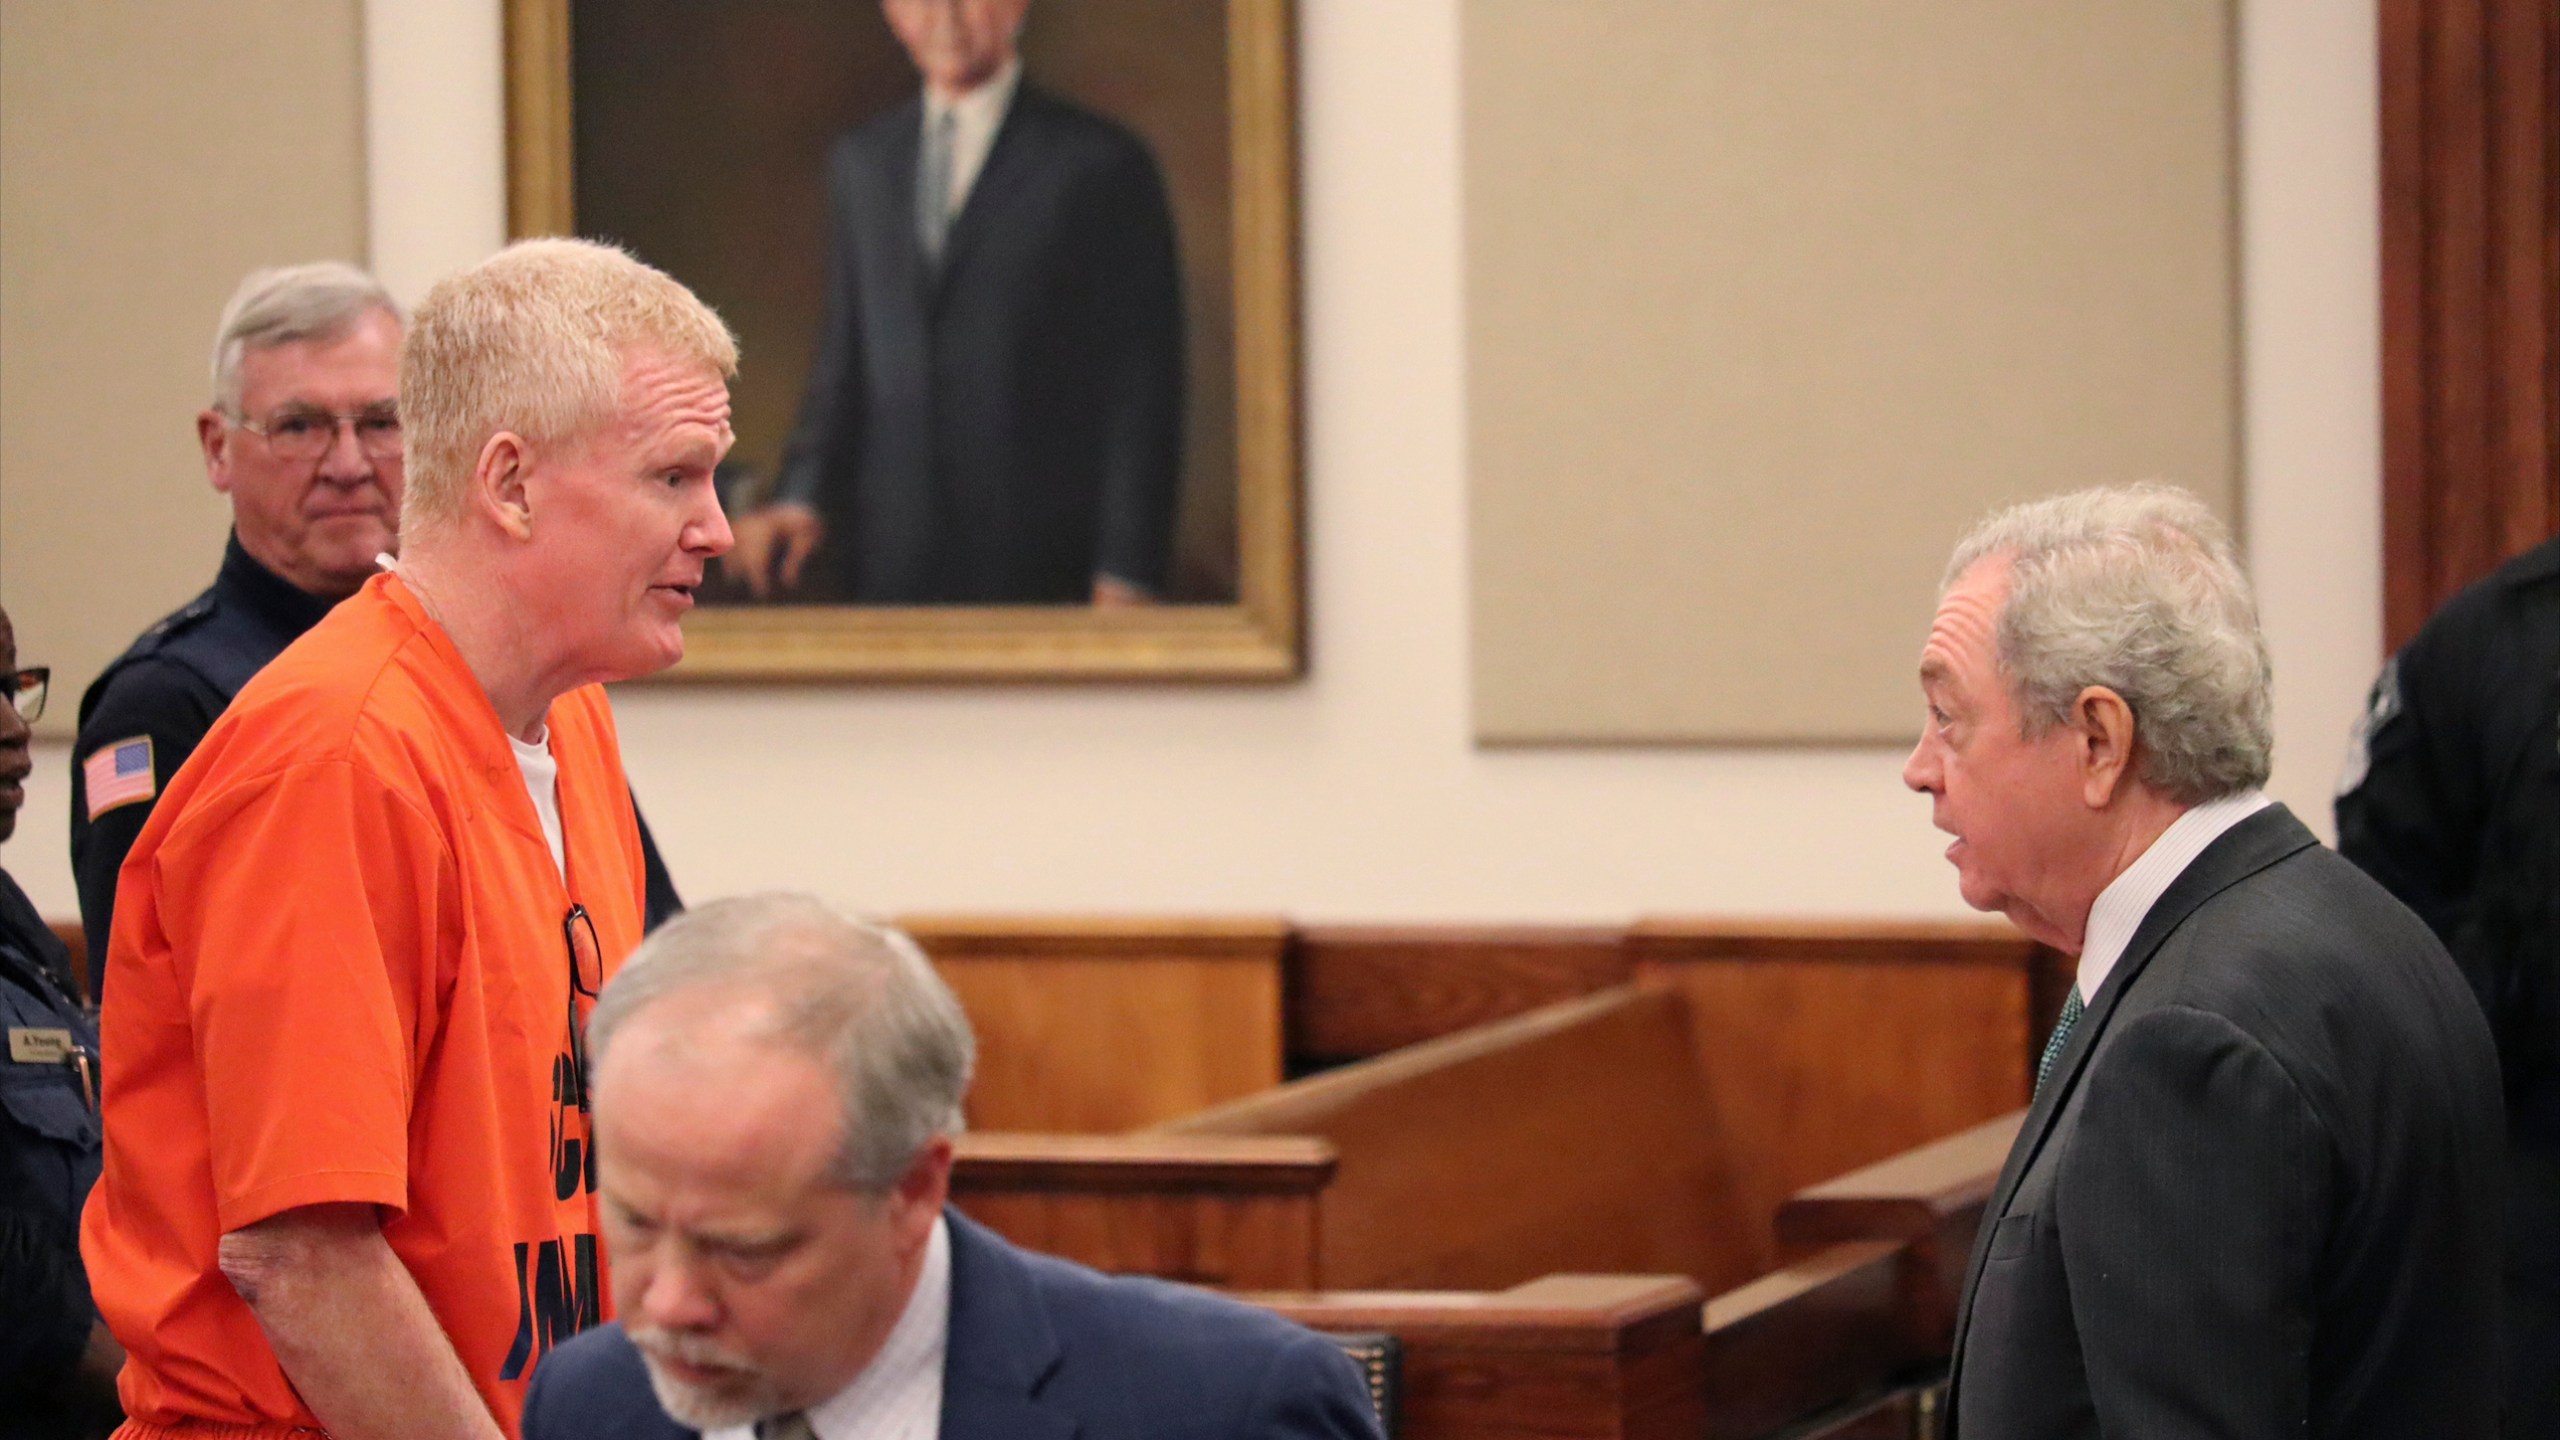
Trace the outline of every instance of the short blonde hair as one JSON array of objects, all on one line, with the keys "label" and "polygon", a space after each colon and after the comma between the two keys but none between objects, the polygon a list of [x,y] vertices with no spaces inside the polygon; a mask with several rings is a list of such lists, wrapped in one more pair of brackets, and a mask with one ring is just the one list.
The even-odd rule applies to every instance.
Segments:
[{"label": "short blonde hair", "polygon": [[737,345],[725,323],[682,284],[615,247],[584,240],[548,238],[521,241],[435,285],[418,307],[402,346],[400,402],[406,449],[403,529],[450,520],[460,512],[468,478],[489,438],[504,430],[538,443],[581,437],[618,410],[625,363],[637,351],[655,351],[735,376]]}]

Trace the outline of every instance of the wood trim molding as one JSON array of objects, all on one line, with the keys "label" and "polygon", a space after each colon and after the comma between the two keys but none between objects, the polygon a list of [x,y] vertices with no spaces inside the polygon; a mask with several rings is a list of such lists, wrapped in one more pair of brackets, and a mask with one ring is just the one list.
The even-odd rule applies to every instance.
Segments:
[{"label": "wood trim molding", "polygon": [[2041,947],[2010,926],[1999,922],[1951,921],[1851,921],[1658,917],[1642,920],[1629,930],[1626,943],[1637,965],[1707,960],[1813,961],[1850,964],[1940,963],[2013,967],[2032,963]]},{"label": "wood trim molding", "polygon": [[1782,1243],[1807,1247],[1853,1240],[1923,1240],[1937,1235],[1951,1220],[1979,1220],[2022,1123],[2024,1111],[2003,1116],[1935,1142],[1796,1192],[1780,1209],[1775,1221]]},{"label": "wood trim molding", "polygon": [[1332,1180],[1337,1164],[1334,1146],[1319,1139],[1291,1136],[1170,1136],[1146,1133],[1119,1136],[973,1132],[956,1137],[953,1191],[958,1195],[1012,1189],[1070,1189],[1089,1192],[1212,1192],[1242,1194],[1313,1195]]},{"label": "wood trim molding", "polygon": [[925,914],[899,917],[896,923],[938,960],[995,956],[1010,959],[1041,958],[1232,960],[1278,964],[1292,934],[1288,922],[1277,917],[1082,917]]},{"label": "wood trim molding", "polygon": [[1425,1336],[1501,1349],[1565,1350],[1612,1354],[1647,1349],[1700,1331],[1704,1294],[1693,1280],[1672,1276],[1599,1275],[1551,1275],[1497,1292],[1334,1291],[1303,1294],[1245,1294],[1238,1297],[1315,1328],[1339,1331],[1385,1328],[1410,1341]]},{"label": "wood trim molding", "polygon": [[2560,9],[2546,0],[2380,0],[2379,13],[2381,191],[2384,621],[2386,648],[2396,650],[2451,594],[2560,528],[2560,124]]}]

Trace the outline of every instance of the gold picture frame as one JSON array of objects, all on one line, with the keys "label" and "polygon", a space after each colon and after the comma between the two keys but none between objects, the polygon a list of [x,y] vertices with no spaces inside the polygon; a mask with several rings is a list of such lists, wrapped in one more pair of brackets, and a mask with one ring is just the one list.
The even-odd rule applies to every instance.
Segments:
[{"label": "gold picture frame", "polygon": [[[1102,609],[1078,604],[1004,606],[706,605],[687,620],[687,657],[662,677],[672,681],[1161,679],[1280,681],[1303,671],[1296,153],[1292,0],[1223,0],[1226,129],[1223,256],[1232,329],[1233,538],[1231,591],[1203,602]],[[578,91],[572,0],[505,0],[508,218],[512,237],[580,232],[577,213]],[[724,24],[738,11],[725,4],[692,6],[688,13]],[[1060,24],[1081,23],[1099,12],[1076,0]],[[1145,54],[1143,37],[1132,38],[1111,54]]]}]

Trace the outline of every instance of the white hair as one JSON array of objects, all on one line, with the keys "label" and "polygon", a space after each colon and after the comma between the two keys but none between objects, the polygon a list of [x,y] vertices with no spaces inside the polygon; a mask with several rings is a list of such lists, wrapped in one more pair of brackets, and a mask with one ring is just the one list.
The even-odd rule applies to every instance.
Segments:
[{"label": "white hair", "polygon": [[352,265],[334,260],[255,270],[243,279],[226,305],[217,327],[210,367],[212,402],[215,409],[238,418],[243,389],[241,366],[245,353],[302,341],[334,342],[351,332],[368,314],[382,311],[398,321],[403,318],[399,308],[375,277]]},{"label": "white hair", "polygon": [[690,910],[656,930],[607,984],[590,1017],[587,1036],[591,1066],[600,1071],[617,1030],[637,1012],[687,997],[733,1004],[741,992],[772,1005],[771,1039],[826,1064],[836,1080],[842,1105],[842,1139],[829,1178],[843,1187],[877,1195],[893,1187],[928,1141],[964,1129],[962,1104],[974,1065],[974,1037],[958,1002],[914,941],[896,928],[851,917],[807,895],[773,893],[726,899]]},{"label": "white hair", "polygon": [[1947,586],[1984,561],[2005,560],[2010,567],[2008,592],[1996,624],[1997,657],[2030,738],[2064,722],[2084,688],[2102,685],[2124,699],[2135,717],[2139,777],[2150,789],[2193,805],[2265,783],[2272,746],[2269,659],[2249,586],[2225,528],[2195,496],[2168,485],[2142,484],[2081,491],[2003,509],[1977,525],[1958,545],[1945,575]]}]

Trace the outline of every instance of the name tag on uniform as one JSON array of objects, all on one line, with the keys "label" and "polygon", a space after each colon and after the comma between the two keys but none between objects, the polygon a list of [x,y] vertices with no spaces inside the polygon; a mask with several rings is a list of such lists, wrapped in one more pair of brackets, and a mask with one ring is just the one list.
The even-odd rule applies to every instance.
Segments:
[{"label": "name tag on uniform", "polygon": [[61,1064],[71,1059],[75,1052],[72,1033],[66,1028],[8,1027],[8,1042],[11,1062],[30,1064]]}]

